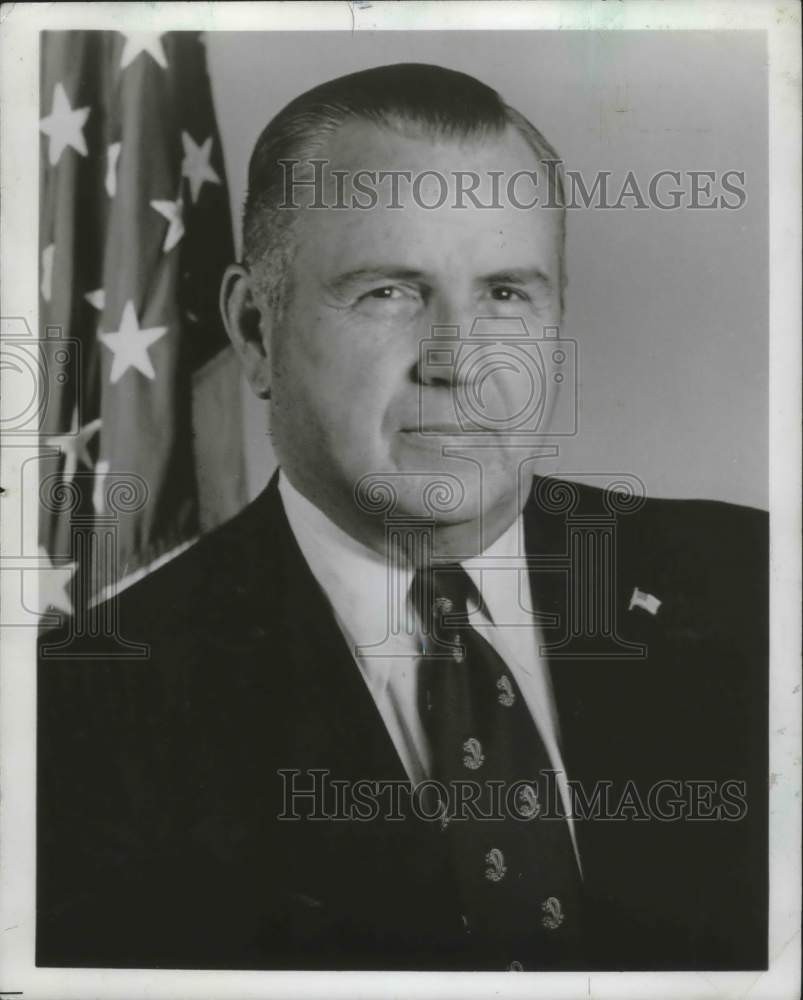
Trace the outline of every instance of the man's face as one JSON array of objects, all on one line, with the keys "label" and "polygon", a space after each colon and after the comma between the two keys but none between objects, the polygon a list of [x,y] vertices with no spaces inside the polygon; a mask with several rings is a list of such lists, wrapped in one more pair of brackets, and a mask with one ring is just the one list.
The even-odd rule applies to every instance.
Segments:
[{"label": "man's face", "polygon": [[[431,516],[426,490],[447,474],[464,496],[454,509],[437,515],[445,523],[469,522],[516,497],[517,470],[526,452],[503,418],[521,413],[523,379],[505,363],[493,365],[493,341],[482,363],[429,368],[420,364],[422,342],[432,338],[434,327],[455,326],[465,342],[476,318],[523,319],[531,337],[560,321],[560,218],[554,208],[517,209],[504,194],[507,179],[517,171],[536,169],[535,156],[515,130],[485,139],[454,141],[404,136],[365,122],[342,126],[319,157],[329,159],[329,169],[346,171],[345,202],[351,204],[350,178],[360,170],[438,171],[448,182],[450,192],[442,208],[426,209],[437,201],[441,187],[430,175],[415,196],[410,183],[400,182],[397,207],[391,209],[389,181],[379,185],[379,203],[374,209],[303,209],[295,223],[296,254],[290,278],[291,297],[271,338],[273,440],[280,462],[293,483],[326,513],[341,524],[355,519],[355,485],[367,475],[388,483],[398,498],[394,513]],[[494,433],[472,438],[487,447],[462,450],[474,460],[443,456],[443,445],[463,445],[468,441],[456,407],[472,401],[493,415]],[[474,171],[481,179],[475,195],[484,206],[493,202],[491,171],[502,172],[500,207],[482,209],[463,196],[463,208],[455,208],[455,172]],[[516,188],[520,202],[546,198],[545,174],[534,190],[530,181]]]}]

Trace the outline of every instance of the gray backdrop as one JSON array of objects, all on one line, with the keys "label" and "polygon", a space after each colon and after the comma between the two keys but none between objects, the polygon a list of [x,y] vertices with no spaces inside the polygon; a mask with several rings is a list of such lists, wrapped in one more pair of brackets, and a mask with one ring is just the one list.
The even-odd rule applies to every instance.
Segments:
[{"label": "gray backdrop", "polygon": [[[578,340],[581,430],[543,470],[581,479],[594,472],[627,472],[641,476],[652,496],[708,497],[767,507],[768,360],[767,131],[765,48],[760,32],[460,32],[212,33],[207,40],[212,85],[223,142],[234,215],[239,222],[248,157],[259,130],[288,100],[319,82],[363,67],[401,61],[433,62],[471,73],[495,88],[545,133],[569,167],[591,179],[598,170],[611,170],[614,193],[630,169],[644,188],[658,170],[744,170],[747,201],[742,210],[578,210],[569,213],[567,254],[569,281],[563,336]],[[261,487],[273,467],[262,406],[246,394],[244,417],[251,494]]]}]

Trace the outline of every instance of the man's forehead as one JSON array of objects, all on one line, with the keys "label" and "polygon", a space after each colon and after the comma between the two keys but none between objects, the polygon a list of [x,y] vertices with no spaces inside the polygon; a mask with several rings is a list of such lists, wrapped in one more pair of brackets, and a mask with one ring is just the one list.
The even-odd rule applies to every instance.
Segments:
[{"label": "man's forehead", "polygon": [[512,126],[496,132],[466,136],[434,134],[420,129],[402,133],[388,126],[357,119],[342,126],[308,158],[319,165],[293,175],[304,182],[294,187],[293,199],[300,206],[298,240],[326,273],[338,270],[346,258],[357,258],[360,267],[393,248],[396,263],[436,271],[455,267],[458,258],[482,271],[536,266],[551,271],[556,265],[560,239],[560,211],[528,205],[534,195],[546,202],[549,189],[547,172],[523,137]]}]

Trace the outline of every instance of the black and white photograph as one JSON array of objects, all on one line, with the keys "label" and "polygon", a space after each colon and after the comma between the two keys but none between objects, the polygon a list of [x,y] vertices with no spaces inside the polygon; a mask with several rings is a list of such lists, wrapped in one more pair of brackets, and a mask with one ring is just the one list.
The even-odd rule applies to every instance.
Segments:
[{"label": "black and white photograph", "polygon": [[0,997],[537,996],[798,996],[800,987],[800,61],[797,4],[670,3],[83,4],[2,6],[2,428],[2,916]]}]

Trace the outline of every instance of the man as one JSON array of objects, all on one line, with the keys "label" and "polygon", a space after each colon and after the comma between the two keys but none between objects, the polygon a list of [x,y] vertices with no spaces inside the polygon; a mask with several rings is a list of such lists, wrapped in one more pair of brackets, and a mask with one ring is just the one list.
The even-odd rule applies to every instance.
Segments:
[{"label": "man", "polygon": [[552,349],[562,313],[564,224],[557,157],[537,130],[487,87],[466,75],[432,66],[402,65],[367,70],[323,85],[291,102],[265,129],[252,156],[244,221],[244,262],[228,270],[221,294],[223,317],[253,389],[269,402],[279,472],[263,494],[234,520],[118,598],[120,633],[150,647],[146,663],[99,657],[49,660],[45,641],[40,669],[38,963],[55,965],[380,969],[762,968],[766,962],[766,524],[758,512],[707,502],[648,501],[534,477],[534,465],[570,387],[555,378],[569,348]]}]

